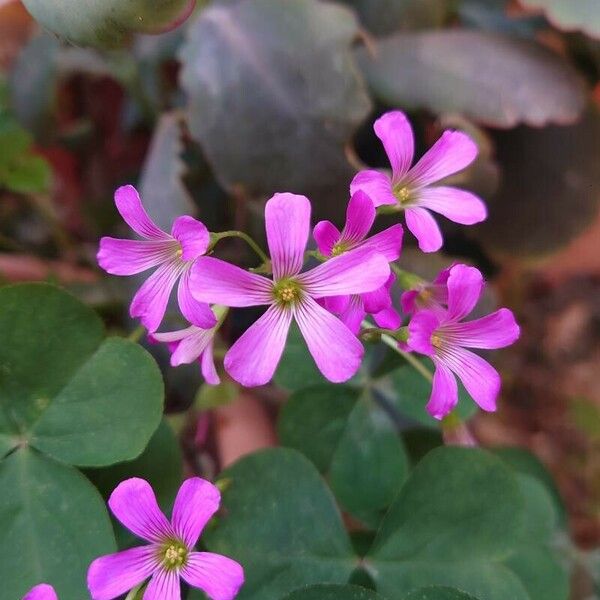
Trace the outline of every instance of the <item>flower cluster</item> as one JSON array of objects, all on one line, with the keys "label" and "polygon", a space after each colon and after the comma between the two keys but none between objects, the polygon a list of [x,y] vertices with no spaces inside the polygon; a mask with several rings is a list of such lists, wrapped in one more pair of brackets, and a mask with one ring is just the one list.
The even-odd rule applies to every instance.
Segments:
[{"label": "flower cluster", "polygon": [[[142,590],[139,597],[145,600],[180,600],[180,578],[190,586],[201,589],[210,600],[234,600],[244,581],[244,571],[238,563],[224,556],[208,552],[196,552],[194,548],[203,529],[218,509],[220,504],[220,494],[216,486],[205,480],[196,477],[185,480],[176,497],[171,522],[166,518],[158,506],[154,493],[149,483],[142,479],[134,478],[123,481],[113,492],[109,500],[109,506],[114,515],[125,527],[149,544],[95,559],[89,567],[87,581],[92,600],[113,600],[136,588]],[[39,584],[27,593],[23,600],[59,600],[55,591],[49,584]]]},{"label": "flower cluster", "polygon": [[[100,266],[115,275],[130,275],[157,268],[135,295],[130,308],[131,317],[139,317],[155,341],[169,343],[173,365],[200,360],[206,382],[219,383],[219,376],[213,360],[213,342],[229,308],[267,306],[265,313],[226,351],[223,364],[225,371],[243,386],[258,386],[270,382],[282,356],[291,324],[295,321],[319,370],[331,382],[345,382],[358,371],[364,354],[360,331],[368,315],[380,329],[398,340],[400,348],[428,356],[436,366],[428,412],[441,419],[453,409],[458,399],[456,375],[477,404],[484,410],[494,410],[500,386],[500,376],[486,361],[465,348],[486,349],[499,348],[515,342],[520,331],[510,310],[502,309],[479,320],[462,322],[475,307],[484,285],[480,271],[459,263],[445,270],[431,283],[421,281],[403,293],[401,303],[408,325],[402,328],[403,318],[394,307],[391,294],[403,240],[403,228],[400,223],[370,236],[378,212],[405,213],[406,224],[425,253],[438,250],[444,241],[430,210],[466,226],[486,219],[486,205],[470,192],[442,184],[444,179],[466,168],[477,157],[477,145],[463,132],[447,131],[413,167],[414,143],[412,129],[405,115],[397,110],[384,114],[374,125],[392,166],[391,176],[376,170],[361,170],[351,183],[346,222],[341,232],[331,221],[319,221],[312,232],[318,251],[308,251],[312,205],[305,196],[277,192],[265,205],[266,236],[270,258],[257,270],[270,276],[247,270],[213,256],[214,246],[225,234],[210,234],[202,223],[186,215],[176,219],[170,235],[156,226],[145,212],[140,197],[131,185],[117,190],[116,206],[127,223],[143,240],[102,239],[98,259]],[[157,333],[173,288],[178,280],[178,306],[190,325],[180,331]],[[318,264],[305,264],[316,257]]]}]

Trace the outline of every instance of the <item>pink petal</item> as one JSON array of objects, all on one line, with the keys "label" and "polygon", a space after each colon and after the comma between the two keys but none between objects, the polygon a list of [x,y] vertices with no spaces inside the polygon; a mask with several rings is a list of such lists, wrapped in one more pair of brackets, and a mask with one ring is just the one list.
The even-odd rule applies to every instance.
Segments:
[{"label": "pink petal", "polygon": [[296,278],[304,287],[307,293],[315,298],[353,294],[359,294],[371,291],[383,285],[389,276],[390,270],[388,263],[382,255],[375,253],[368,248],[360,247],[327,261],[309,271],[300,275]]},{"label": "pink petal", "polygon": [[243,307],[270,304],[273,300],[273,283],[267,278],[254,274],[221,260],[210,257],[202,257],[197,260],[192,268],[191,281],[192,296],[198,301],[217,304],[232,307]]},{"label": "pink petal", "polygon": [[328,311],[338,315],[342,313],[347,309],[351,299],[351,295],[345,295],[341,296],[325,297],[318,302],[328,310]]},{"label": "pink petal", "polygon": [[138,192],[132,185],[127,185],[117,189],[115,193],[115,203],[119,212],[125,221],[131,228],[135,232],[146,239],[163,240],[173,240],[170,236],[155,225],[148,215],[143,206]]},{"label": "pink petal", "polygon": [[403,292],[400,299],[402,310],[405,314],[410,314],[417,309],[417,300],[421,291],[413,290],[408,290],[410,291]]},{"label": "pink petal", "polygon": [[407,343],[412,350],[431,357],[435,355],[435,349],[431,342],[431,338],[439,325],[439,319],[432,311],[424,310],[416,313],[412,318],[408,326],[409,336]]},{"label": "pink petal", "polygon": [[406,116],[401,111],[392,111],[386,113],[374,122],[374,129],[376,134],[383,144],[391,165],[393,174],[392,178],[395,183],[400,181],[408,172],[412,163],[414,155],[414,135],[410,124]]},{"label": "pink petal", "polygon": [[452,411],[458,402],[458,389],[455,377],[448,367],[446,367],[440,360],[435,360],[435,371],[432,384],[432,389],[429,401],[426,407],[427,411],[436,419],[440,420]]},{"label": "pink petal", "polygon": [[208,231],[204,224],[190,216],[180,216],[174,222],[172,229],[172,236],[180,243],[182,252],[181,258],[185,261],[193,260],[205,254],[210,242],[210,236]]},{"label": "pink petal", "polygon": [[265,221],[268,243],[273,269],[273,276],[276,281],[299,273],[304,262],[304,254],[308,240],[310,225],[311,206],[309,200],[304,196],[288,193],[277,193],[267,203],[265,209]]},{"label": "pink petal", "polygon": [[206,552],[195,552],[189,555],[187,563],[181,572],[181,576],[190,586],[198,588],[205,592],[210,600],[233,600],[237,595],[244,582],[244,572],[242,567],[236,562],[224,556]]},{"label": "pink petal", "polygon": [[171,520],[174,531],[190,550],[193,548],[206,524],[219,508],[221,497],[218,488],[210,482],[198,477],[192,477],[183,482],[176,497]]},{"label": "pink petal", "polygon": [[181,593],[179,575],[178,571],[172,570],[169,571],[161,569],[154,574],[143,595],[143,600],[181,600]]},{"label": "pink petal", "polygon": [[157,547],[151,546],[137,547],[113,554],[100,557],[93,561],[88,569],[87,580],[87,585],[93,600],[112,600],[128,592],[133,588],[148,579],[160,564],[157,555]]},{"label": "pink petal", "polygon": [[159,342],[171,343],[176,342],[175,347],[172,351],[171,361],[171,365],[175,367],[184,364],[190,364],[197,360],[213,340],[215,331],[211,329],[202,329],[195,326],[192,326],[185,329],[171,332],[153,333],[153,339]]},{"label": "pink petal", "polygon": [[99,250],[97,254],[98,265],[108,273],[115,275],[131,275],[139,273],[156,266],[174,257],[176,249],[173,241],[165,240],[154,241],[130,240],[118,239],[104,236],[100,241]]},{"label": "pink petal", "polygon": [[478,269],[462,264],[458,264],[451,268],[447,283],[448,295],[448,319],[453,320],[460,320],[469,314],[475,307],[480,298],[484,288],[484,282],[482,274]]},{"label": "pink petal", "polygon": [[167,537],[173,537],[172,527],[158,506],[153,490],[148,482],[139,478],[131,478],[120,483],[110,496],[108,504],[115,517],[128,529],[140,538],[150,542],[160,543]]},{"label": "pink petal", "polygon": [[322,374],[329,380],[336,383],[347,381],[356,373],[360,366],[364,352],[363,346],[351,331],[338,319],[319,305],[310,296],[305,296],[295,308],[295,317],[309,350]]},{"label": "pink petal", "polygon": [[320,221],[315,226],[313,230],[313,236],[317,245],[319,252],[325,256],[328,257],[332,255],[334,245],[340,240],[341,234],[337,228],[329,221]]},{"label": "pink petal", "polygon": [[466,225],[470,225],[482,222],[487,218],[487,208],[483,201],[473,193],[458,188],[450,187],[441,186],[437,187],[427,187],[418,192],[418,205],[443,215],[450,220],[454,222]]},{"label": "pink petal", "polygon": [[400,257],[403,237],[403,229],[402,225],[398,224],[388,228],[383,231],[368,238],[361,244],[361,247],[369,248],[381,254],[391,263]]},{"label": "pink petal", "polygon": [[492,412],[496,410],[496,402],[501,386],[501,381],[498,372],[486,361],[474,353],[459,347],[454,346],[439,353],[439,360],[444,362],[458,377],[471,397],[483,410]]},{"label": "pink petal", "polygon": [[183,263],[178,260],[172,260],[163,264],[150,276],[133,297],[130,307],[130,314],[132,318],[140,318],[144,326],[151,332],[157,331],[164,316],[173,287],[182,273]]},{"label": "pink petal", "polygon": [[57,595],[53,587],[47,584],[39,584],[30,590],[22,600],[58,600]]},{"label": "pink petal", "polygon": [[363,190],[358,190],[352,195],[347,208],[346,223],[341,236],[342,241],[351,244],[355,244],[363,240],[369,232],[375,220],[376,212],[373,202],[369,196]]},{"label": "pink petal", "polygon": [[388,288],[384,285],[371,292],[360,294],[364,304],[364,308],[367,313],[372,314],[379,312],[390,307],[392,303],[391,297]]},{"label": "pink petal", "polygon": [[221,381],[215,366],[213,352],[213,343],[211,342],[202,354],[201,359],[201,372],[206,382],[211,385],[219,385]]},{"label": "pink petal", "polygon": [[184,272],[179,282],[178,291],[178,305],[184,317],[192,324],[204,329],[210,329],[216,325],[217,320],[208,303],[199,302],[193,297],[190,285],[191,269],[187,268]]},{"label": "pink petal", "polygon": [[477,145],[467,134],[457,131],[445,131],[439,139],[408,173],[408,178],[415,187],[424,187],[445,178],[462,170],[474,161],[478,153]]},{"label": "pink petal", "polygon": [[373,315],[374,320],[378,326],[385,329],[394,330],[398,329],[402,323],[402,318],[398,313],[392,306]]},{"label": "pink petal", "polygon": [[508,309],[502,308],[493,313],[482,318],[467,322],[459,323],[451,323],[440,328],[440,332],[443,332],[444,339],[461,346],[471,348],[494,349],[505,347],[510,345],[518,339],[520,334],[520,329],[512,312]]},{"label": "pink petal", "polygon": [[385,174],[376,170],[364,170],[357,173],[351,183],[350,188],[352,196],[358,191],[364,191],[371,199],[375,207],[383,205],[396,205],[398,202],[393,193],[392,183],[389,177]]},{"label": "pink petal", "polygon": [[436,252],[442,247],[443,241],[442,235],[438,226],[435,220],[427,210],[414,206],[405,210],[405,215],[406,223],[408,228],[418,240],[419,248],[424,252]]},{"label": "pink petal", "polygon": [[252,387],[266,384],[271,380],[282,355],[292,318],[292,311],[273,304],[232,346],[225,357],[224,364],[226,371],[239,383],[247,387]]},{"label": "pink petal", "polygon": [[339,314],[339,318],[342,322],[354,335],[358,335],[360,331],[362,323],[366,315],[363,302],[360,295],[349,296],[350,300],[345,310]]}]

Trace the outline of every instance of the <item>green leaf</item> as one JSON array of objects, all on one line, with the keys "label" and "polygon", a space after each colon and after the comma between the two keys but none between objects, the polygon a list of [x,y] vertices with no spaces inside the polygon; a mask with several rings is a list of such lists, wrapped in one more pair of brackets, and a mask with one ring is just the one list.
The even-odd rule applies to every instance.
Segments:
[{"label": "green leaf", "polygon": [[222,474],[221,483],[225,488],[223,499],[223,516],[213,530],[209,528],[203,538],[210,550],[233,558],[243,564],[246,575],[246,582],[237,600],[279,600],[281,596],[300,587],[323,582],[334,583],[345,583],[356,566],[357,561],[333,498],[313,465],[299,453],[293,450],[277,448],[260,452],[244,458]]},{"label": "green leaf", "polygon": [[523,4],[531,8],[544,10],[548,18],[555,26],[568,31],[578,29],[597,39],[600,38],[600,12],[598,9],[598,4],[596,0],[570,0],[566,2],[563,0],[523,0]]},{"label": "green leaf", "polygon": [[121,0],[104,0],[100,2],[93,0],[24,0],[24,4],[35,19],[52,32],[74,44],[107,47],[113,47],[122,44],[132,32],[156,33],[177,22],[180,17],[188,11],[191,0],[129,0],[125,3]]},{"label": "green leaf", "polygon": [[303,338],[297,325],[294,323],[290,329],[284,351],[282,357],[275,373],[274,380],[277,385],[291,392],[307,387],[322,384],[327,384],[327,381],[317,368],[310,354]]},{"label": "green leaf", "polygon": [[138,477],[147,480],[151,485],[156,495],[159,504],[163,510],[168,511],[171,507],[182,481],[183,471],[182,456],[179,443],[168,423],[164,419],[150,440],[146,448],[140,456],[134,460],[121,463],[109,467],[87,470],[86,474],[99,490],[106,500],[121,481],[132,477]]},{"label": "green leaf", "polygon": [[367,567],[374,575],[378,590],[390,600],[399,600],[413,590],[430,585],[448,585],[475,595],[483,600],[530,600],[519,579],[501,563],[514,551],[521,531],[524,503],[517,479],[500,460],[481,450],[448,447],[434,450],[421,461],[403,487],[398,497],[386,515],[372,549],[366,559]]},{"label": "green leaf", "polygon": [[356,586],[346,585],[317,585],[298,590],[282,598],[282,600],[384,600],[381,596],[370,590]]},{"label": "green leaf", "polygon": [[[495,34],[466,30],[452,30],[396,34],[379,42],[374,58],[365,48],[358,51],[359,63],[374,94],[386,104],[407,109],[427,109],[437,114],[452,112],[461,113],[473,120],[498,127],[512,127],[520,123],[540,126],[550,123],[573,122],[582,112],[585,105],[585,94],[577,71],[562,58],[534,42]],[[514,81],[521,82],[518,86],[513,85]]]},{"label": "green leaf", "polygon": [[0,337],[3,341],[0,351],[0,390],[5,416],[14,434],[40,450],[62,461],[83,466],[102,466],[135,458],[142,452],[159,423],[162,413],[163,388],[160,372],[150,355],[137,344],[118,338],[102,341],[102,325],[95,313],[66,292],[46,284],[24,284],[0,288]]},{"label": "green leaf", "polygon": [[[540,129],[520,128],[495,135],[497,160],[506,174],[497,193],[486,199],[489,209],[489,218],[473,230],[485,247],[495,253],[507,256],[532,257],[550,254],[571,241],[588,226],[596,216],[600,205],[600,171],[597,167],[600,160],[600,113],[596,107],[590,107],[577,125],[547,127]],[[544,216],[544,227],[539,227],[539,217],[542,211]]]},{"label": "green leaf", "polygon": [[43,158],[32,153],[32,145],[33,141],[31,135],[17,124],[15,120],[5,113],[0,112],[0,186],[18,193],[33,193],[45,191],[48,187],[51,176],[51,171],[49,165]]},{"label": "green leaf", "polygon": [[145,163],[140,181],[140,191],[146,209],[158,226],[168,231],[176,217],[183,214],[191,215],[196,212],[190,196],[182,180],[185,170],[181,156],[183,145],[181,140],[180,117],[174,113],[167,113],[162,115],[156,127],[150,149]]},{"label": "green leaf", "polygon": [[[440,428],[440,422],[429,415],[426,409],[431,393],[431,382],[427,381],[424,377],[411,366],[405,364],[393,371],[386,382],[381,381],[378,388],[386,400],[401,414],[420,424],[433,428]],[[457,416],[464,420],[471,418],[478,411],[477,406],[459,382],[459,401],[455,410]]]},{"label": "green leaf", "polygon": [[402,442],[393,423],[368,392],[362,392],[347,386],[324,385],[300,390],[291,396],[280,415],[278,431],[282,444],[297,449],[311,459],[321,472],[329,475],[331,487],[340,504],[359,519],[369,523],[378,524],[380,517],[379,512],[387,508],[398,492],[408,473],[408,462]]},{"label": "green leaf", "polygon": [[367,117],[371,104],[351,54],[351,46],[358,33],[358,25],[353,12],[339,5],[311,0],[299,0],[283,3],[279,0],[248,0],[244,2],[213,5],[203,11],[189,29],[187,40],[180,53],[182,64],[181,83],[188,97],[189,125],[192,136],[202,147],[219,181],[228,189],[254,196],[270,196],[274,190],[289,189],[308,195],[318,205],[336,207],[346,199],[348,182],[354,174],[345,156],[344,148],[350,141],[357,127]]},{"label": "green leaf", "polygon": [[103,500],[91,484],[75,469],[38,454],[35,450],[21,448],[0,462],[0,527],[3,533],[0,537],[0,576],[3,598],[20,598],[32,587],[41,582],[48,582],[54,586],[61,600],[78,600],[88,597],[85,576],[90,562],[99,556],[117,551],[111,526]]},{"label": "green leaf", "polygon": [[461,591],[451,588],[439,586],[431,586],[422,588],[411,593],[402,600],[479,600],[471,595]]}]

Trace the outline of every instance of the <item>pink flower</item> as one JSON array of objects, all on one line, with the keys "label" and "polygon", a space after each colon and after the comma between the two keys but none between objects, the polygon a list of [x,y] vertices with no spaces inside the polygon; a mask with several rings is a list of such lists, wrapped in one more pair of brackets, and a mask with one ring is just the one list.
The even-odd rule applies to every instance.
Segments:
[{"label": "pink flower", "polygon": [[212,328],[216,322],[215,317],[207,304],[197,302],[190,293],[189,282],[190,270],[195,260],[206,252],[210,238],[208,230],[202,223],[189,216],[177,217],[170,235],[156,226],[145,211],[138,193],[133,186],[128,185],[118,189],[115,194],[116,206],[125,221],[144,240],[127,240],[105,237],[101,239],[97,257],[99,265],[107,272],[114,275],[131,275],[143,272],[154,267],[158,267],[136,293],[130,307],[130,313],[133,318],[139,317],[146,328],[151,332],[156,331],[162,320],[174,285],[178,281],[178,302],[182,313],[192,324],[204,328]]},{"label": "pink flower", "polygon": [[195,552],[194,547],[202,530],[220,506],[220,494],[217,488],[207,481],[196,477],[187,480],[182,484],[175,501],[172,518],[170,523],[159,508],[153,490],[147,481],[137,478],[127,479],[113,491],[108,504],[116,518],[127,528],[149,544],[98,558],[90,566],[88,572],[88,586],[93,600],[112,600],[151,578],[143,596],[143,600],[180,600],[180,577],[190,585],[200,589],[212,600],[233,600],[244,582],[243,568],[236,562],[221,555],[205,552]]},{"label": "pink flower", "polygon": [[457,131],[445,131],[433,147],[411,168],[414,155],[414,141],[412,129],[406,116],[401,111],[392,111],[385,114],[374,123],[374,131],[382,142],[392,167],[392,178],[377,170],[365,170],[358,173],[351,184],[351,193],[363,189],[374,201],[376,206],[389,205],[405,211],[407,226],[418,240],[420,249],[426,252],[434,252],[441,248],[443,241],[439,227],[429,211],[439,213],[455,222],[467,225],[478,223],[486,219],[487,213],[484,203],[475,195],[467,191],[452,187],[431,185],[466,168],[478,155],[477,145],[465,134]]},{"label": "pink flower", "polygon": [[390,270],[386,259],[368,247],[359,248],[336,257],[304,273],[300,273],[304,260],[304,253],[309,236],[311,207],[307,197],[286,193],[274,195],[267,203],[265,210],[266,229],[273,270],[272,280],[211,257],[200,258],[192,270],[192,292],[199,301],[238,307],[268,305],[269,309],[239,339],[227,353],[224,363],[225,369],[236,381],[246,386],[263,385],[271,379],[282,354],[291,322],[295,319],[318,367],[325,377],[334,382],[345,381],[354,375],[360,365],[364,351],[362,344],[342,322],[318,304],[317,300],[325,297],[364,293],[375,290],[385,283],[389,276]]},{"label": "pink flower", "polygon": [[189,364],[197,360],[200,362],[202,374],[207,383],[218,386],[220,380],[215,367],[213,355],[214,338],[227,309],[216,305],[213,309],[219,317],[219,322],[212,329],[202,329],[193,325],[185,329],[169,332],[155,333],[151,335],[151,340],[167,343],[171,352],[171,365],[175,367],[184,364]]},{"label": "pink flower", "polygon": [[485,411],[494,411],[501,384],[499,374],[488,362],[465,348],[489,349],[501,348],[516,342],[521,332],[511,311],[504,308],[482,318],[467,322],[461,322],[475,307],[483,291],[484,283],[481,273],[475,268],[459,264],[451,268],[447,283],[448,297],[448,309],[442,314],[431,310],[421,310],[414,315],[408,327],[409,335],[407,343],[410,349],[430,357],[435,366],[432,390],[427,409],[432,416],[440,420],[453,409],[458,400],[456,374],[474,401]]},{"label": "pink flower", "polygon": [[53,587],[47,584],[39,584],[33,588],[26,594],[22,600],[58,600],[58,597]]},{"label": "pink flower", "polygon": [[[321,254],[327,257],[335,257],[357,248],[369,248],[385,257],[388,262],[393,262],[399,258],[401,251],[403,232],[402,226],[398,224],[368,238],[367,237],[376,217],[376,211],[372,200],[360,190],[351,196],[348,206],[345,226],[341,233],[330,221],[321,221],[314,227],[313,235]],[[324,299],[325,308],[338,315],[341,319],[356,335],[366,314],[373,314],[380,327],[395,329],[402,323],[398,313],[393,309],[390,290],[395,278],[391,274],[389,280],[377,290],[359,295],[338,296]]]},{"label": "pink flower", "polygon": [[444,312],[448,297],[447,283],[451,267],[442,270],[432,282],[423,281],[412,289],[403,293],[401,297],[401,302],[403,313],[410,314],[423,309],[428,309],[437,312]]}]

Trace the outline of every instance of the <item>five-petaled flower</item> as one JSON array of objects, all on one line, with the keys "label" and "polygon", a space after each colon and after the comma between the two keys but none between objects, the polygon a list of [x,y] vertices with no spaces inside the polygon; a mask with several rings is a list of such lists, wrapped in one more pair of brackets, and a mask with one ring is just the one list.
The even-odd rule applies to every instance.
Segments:
[{"label": "five-petaled flower", "polygon": [[461,322],[476,306],[484,287],[483,277],[477,268],[459,264],[451,267],[447,281],[447,310],[442,312],[426,309],[418,311],[412,318],[408,327],[409,335],[407,344],[410,349],[430,357],[435,365],[432,390],[427,409],[432,416],[441,419],[453,409],[459,399],[455,375],[459,378],[474,401],[485,411],[494,411],[501,384],[499,374],[487,361],[465,348],[492,349],[505,347],[515,342],[520,334],[520,330],[511,311],[504,307],[484,317],[466,322]]},{"label": "five-petaled flower", "polygon": [[220,321],[213,328],[203,329],[193,325],[181,330],[166,332],[156,332],[150,336],[152,340],[168,344],[171,354],[171,365],[175,367],[184,364],[189,364],[197,360],[200,362],[202,375],[208,384],[217,385],[221,382],[214,363],[213,349],[215,335],[226,314],[227,308],[220,306],[211,307]]},{"label": "five-petaled flower", "polygon": [[443,241],[439,227],[429,211],[437,212],[457,223],[471,225],[485,220],[487,213],[484,203],[475,195],[465,190],[433,184],[464,169],[476,158],[478,151],[476,144],[464,133],[457,131],[446,131],[428,152],[411,168],[414,155],[414,139],[412,129],[406,116],[401,111],[393,111],[385,114],[374,123],[374,131],[383,144],[392,168],[392,177],[376,170],[363,170],[357,174],[351,184],[351,193],[362,189],[372,198],[376,206],[389,205],[404,211],[407,226],[417,239],[421,250],[425,252],[434,252],[441,248]]},{"label": "five-petaled flower", "polygon": [[442,270],[432,282],[422,281],[412,287],[401,295],[401,304],[403,312],[407,314],[411,314],[424,309],[428,309],[437,312],[444,312],[447,304],[448,295],[447,284],[451,266]]},{"label": "five-petaled flower", "polygon": [[189,282],[190,270],[195,260],[206,252],[210,241],[209,232],[203,224],[190,216],[180,216],[174,221],[171,234],[164,232],[150,218],[143,207],[139,194],[133,186],[128,185],[117,189],[115,196],[116,206],[125,221],[144,240],[128,240],[102,237],[97,257],[99,265],[111,275],[131,275],[143,272],[154,267],[158,267],[136,293],[130,307],[130,316],[140,318],[144,326],[151,332],[156,331],[162,320],[173,288],[178,279],[178,301],[182,314],[194,325],[204,328],[212,328],[216,323],[216,318],[207,304],[197,302],[190,293]]},{"label": "five-petaled flower", "polygon": [[212,600],[232,600],[237,594],[244,581],[243,569],[238,563],[227,557],[212,553],[194,551],[194,547],[205,525],[219,508],[220,494],[217,488],[207,481],[196,477],[187,480],[182,484],[175,501],[170,523],[159,508],[153,491],[149,483],[142,479],[134,478],[122,482],[114,491],[109,500],[109,505],[116,518],[126,527],[149,544],[98,558],[91,565],[88,571],[88,586],[93,600],[112,600],[150,579],[143,596],[143,600],[180,600],[180,577],[192,587],[200,588]]},{"label": "five-petaled flower", "polygon": [[37,585],[33,588],[24,596],[22,600],[58,600],[58,597],[54,589],[51,585],[45,583]]},{"label": "five-petaled flower", "polygon": [[273,280],[247,271],[213,257],[201,257],[192,269],[192,292],[199,301],[238,307],[269,305],[268,309],[234,344],[225,356],[224,365],[229,374],[244,386],[257,386],[267,383],[272,377],[282,354],[291,322],[295,319],[318,367],[325,377],[334,382],[342,382],[353,376],[359,368],[364,352],[363,346],[353,333],[337,318],[318,304],[317,300],[330,296],[360,294],[376,290],[387,281],[390,271],[386,258],[368,247],[360,247],[331,259],[307,272],[301,273],[309,234],[311,207],[307,197],[282,192],[273,196],[267,203],[265,210],[266,229],[273,270]]},{"label": "five-petaled flower", "polygon": [[[320,253],[328,258],[335,257],[357,248],[369,248],[385,257],[389,263],[398,259],[401,252],[403,229],[400,224],[392,226],[370,237],[367,236],[375,220],[376,212],[373,202],[365,193],[359,190],[350,199],[347,209],[345,225],[341,233],[331,221],[321,221],[314,226],[313,235]],[[373,315],[378,326],[395,330],[401,323],[400,317],[392,306],[390,289],[395,277],[391,274],[386,283],[376,290],[358,295],[329,297],[324,299],[324,306],[332,312],[339,315],[340,319],[356,334],[359,330],[366,313]]]}]

